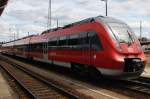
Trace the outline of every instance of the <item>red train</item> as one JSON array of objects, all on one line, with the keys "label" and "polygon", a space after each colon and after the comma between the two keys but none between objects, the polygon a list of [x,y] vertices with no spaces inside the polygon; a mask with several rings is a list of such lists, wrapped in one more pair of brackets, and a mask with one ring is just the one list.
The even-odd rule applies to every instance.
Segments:
[{"label": "red train", "polygon": [[9,54],[32,59],[55,64],[68,67],[72,69],[73,71],[82,73],[82,72],[90,74],[99,74],[104,75],[109,77],[125,79],[133,78],[137,78],[143,71],[146,63],[146,59],[139,42],[135,35],[132,31],[128,25],[121,21],[110,17],[98,16],[99,17],[90,18],[83,20],[79,22],[73,23],[60,28],[57,28],[45,31],[40,35],[35,35],[27,37],[13,41],[3,44],[4,51],[2,52]]}]

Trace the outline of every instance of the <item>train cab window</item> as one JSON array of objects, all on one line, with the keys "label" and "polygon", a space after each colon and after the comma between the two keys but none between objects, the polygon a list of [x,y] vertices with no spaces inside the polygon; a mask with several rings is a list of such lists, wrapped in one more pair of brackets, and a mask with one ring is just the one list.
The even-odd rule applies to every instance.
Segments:
[{"label": "train cab window", "polygon": [[98,36],[96,32],[97,31],[90,31],[88,34],[89,39],[90,43],[90,49],[93,50],[97,50],[95,51],[100,50],[102,49],[102,46]]}]

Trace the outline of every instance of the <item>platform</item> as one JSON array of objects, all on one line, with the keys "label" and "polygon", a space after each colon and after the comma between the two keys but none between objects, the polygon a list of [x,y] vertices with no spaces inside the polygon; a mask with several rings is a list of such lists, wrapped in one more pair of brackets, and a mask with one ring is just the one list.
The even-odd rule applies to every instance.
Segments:
[{"label": "platform", "polygon": [[0,70],[0,99],[18,99],[16,95],[11,88],[8,83],[3,76]]},{"label": "platform", "polygon": [[142,72],[142,76],[147,77],[149,77],[150,79],[150,67],[148,66],[146,67],[145,68],[145,69],[143,73]]},{"label": "platform", "polygon": [[147,63],[144,71],[142,74],[142,76],[147,77],[149,77],[150,79],[150,54],[145,54],[147,59]]}]

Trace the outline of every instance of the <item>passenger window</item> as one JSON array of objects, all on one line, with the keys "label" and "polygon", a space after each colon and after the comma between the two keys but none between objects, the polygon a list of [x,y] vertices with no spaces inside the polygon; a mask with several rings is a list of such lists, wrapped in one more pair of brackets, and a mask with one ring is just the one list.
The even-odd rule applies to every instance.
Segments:
[{"label": "passenger window", "polygon": [[67,45],[67,41],[66,37],[60,37],[59,44],[59,46],[62,46]]},{"label": "passenger window", "polygon": [[70,35],[58,38],[54,38],[50,40],[49,41],[48,43],[49,49],[56,49],[61,50],[61,49],[76,50],[100,50],[102,49],[102,45],[101,44],[98,36],[96,32],[97,31],[88,31],[90,32],[85,32],[78,34]]},{"label": "passenger window", "polygon": [[53,38],[55,39],[51,39],[48,43],[48,46],[56,46],[57,44],[57,38]]},{"label": "passenger window", "polygon": [[57,49],[58,39],[59,38],[53,38],[49,40],[48,44],[48,48],[49,50],[53,50]]},{"label": "passenger window", "polygon": [[87,44],[89,40],[88,39],[88,33],[83,33],[80,35],[81,41],[82,39],[82,44]]},{"label": "passenger window", "polygon": [[69,39],[68,45],[78,45],[78,41],[79,37],[78,35],[71,35]]},{"label": "passenger window", "polygon": [[88,33],[85,32],[80,34],[80,38],[79,43],[80,41],[80,46],[81,48],[80,49],[84,50],[88,50],[89,48],[89,42]]}]

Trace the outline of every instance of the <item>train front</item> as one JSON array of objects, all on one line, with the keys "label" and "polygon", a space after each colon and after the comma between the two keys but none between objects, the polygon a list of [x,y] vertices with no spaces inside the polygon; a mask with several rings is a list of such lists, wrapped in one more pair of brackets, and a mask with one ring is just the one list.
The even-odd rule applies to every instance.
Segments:
[{"label": "train front", "polygon": [[[101,69],[100,67],[99,69],[102,73],[103,74],[110,77],[111,76],[113,76],[113,78],[122,79],[131,79],[139,77],[144,70],[145,64],[146,64],[146,60],[145,56],[143,52],[139,41],[129,26],[123,22],[112,18],[104,17],[105,18],[100,18],[100,19],[104,26],[107,32],[106,33],[110,38],[110,40],[103,43],[105,43],[104,45],[106,45],[108,45],[105,51],[104,52],[105,54],[103,58],[106,56],[106,59],[107,61],[103,63],[106,64],[106,69],[105,67]],[[107,44],[106,44],[106,42],[109,43]]]}]

